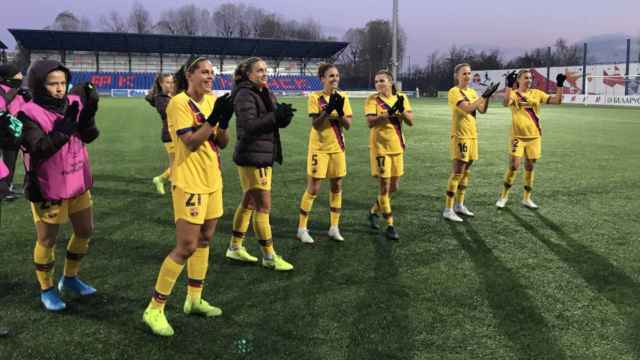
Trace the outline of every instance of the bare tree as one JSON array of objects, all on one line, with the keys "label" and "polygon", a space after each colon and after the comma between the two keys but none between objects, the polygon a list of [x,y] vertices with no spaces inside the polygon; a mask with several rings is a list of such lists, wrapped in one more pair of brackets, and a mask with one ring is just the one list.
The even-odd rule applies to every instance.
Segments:
[{"label": "bare tree", "polygon": [[139,34],[151,33],[153,29],[153,24],[151,16],[148,10],[140,3],[136,2],[133,7],[128,17],[128,26],[130,31],[134,33],[141,33]]},{"label": "bare tree", "polygon": [[246,5],[242,4],[237,5],[232,3],[224,3],[218,7],[212,16],[212,21],[217,35],[229,38],[236,36],[240,36],[241,31],[245,34],[245,28],[249,28],[244,23],[244,14],[246,10]]},{"label": "bare tree", "polygon": [[101,16],[99,21],[100,27],[103,31],[120,33],[127,32],[128,26],[123,17],[117,12],[114,10],[109,13],[109,14],[105,16]]},{"label": "bare tree", "polygon": [[90,26],[88,19],[84,18],[82,20],[76,16],[73,12],[67,10],[58,14],[55,18],[52,24],[46,28],[51,30],[72,31],[82,31],[89,30]]}]

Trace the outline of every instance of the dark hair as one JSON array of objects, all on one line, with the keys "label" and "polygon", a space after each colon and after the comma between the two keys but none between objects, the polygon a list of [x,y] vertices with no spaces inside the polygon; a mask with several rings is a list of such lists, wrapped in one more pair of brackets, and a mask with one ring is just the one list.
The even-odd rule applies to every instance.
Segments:
[{"label": "dark hair", "polygon": [[323,78],[328,70],[332,68],[336,68],[337,70],[337,66],[333,64],[325,63],[321,63],[318,68],[318,76],[319,78]]},{"label": "dark hair", "polygon": [[238,64],[234,72],[234,84],[237,85],[242,82],[249,80],[249,73],[252,71],[253,65],[263,60],[259,57],[251,57],[246,59]]},{"label": "dark hair", "polygon": [[454,85],[458,86],[458,81],[457,77],[458,73],[463,67],[467,67],[471,68],[470,64],[466,63],[460,63],[462,64],[457,64],[454,68],[453,77],[454,81]]},{"label": "dark hair", "polygon": [[162,93],[161,81],[162,82],[166,78],[170,76],[174,77],[173,76],[173,74],[169,73],[158,73],[154,80],[153,85],[149,91],[148,95],[151,97],[155,97],[157,95]]},{"label": "dark hair", "polygon": [[376,72],[375,76],[380,75],[386,75],[392,84],[392,94],[395,95],[397,94],[397,89],[395,85],[394,80],[392,73],[388,70],[387,69],[383,69]]},{"label": "dark hair", "polygon": [[199,64],[204,61],[210,61],[205,57],[191,56],[187,62],[174,74],[175,86],[175,94],[179,93],[188,89],[187,73],[193,74],[199,67]]}]

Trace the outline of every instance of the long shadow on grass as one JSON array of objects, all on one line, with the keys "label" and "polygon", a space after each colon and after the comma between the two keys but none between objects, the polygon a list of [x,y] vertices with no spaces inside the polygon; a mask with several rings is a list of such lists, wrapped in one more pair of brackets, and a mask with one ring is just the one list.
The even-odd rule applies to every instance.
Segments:
[{"label": "long shadow on grass", "polygon": [[372,271],[374,276],[369,278],[362,296],[353,308],[356,313],[351,328],[347,350],[349,359],[411,359],[416,349],[416,330],[411,326],[410,310],[411,302],[410,295],[399,277],[399,270],[394,257],[393,250],[398,244],[376,235],[368,238],[373,242],[375,260]]},{"label": "long shadow on grass", "polygon": [[595,291],[599,293],[615,305],[621,315],[626,318],[628,330],[628,342],[635,354],[636,359],[640,359],[640,346],[638,342],[640,335],[640,308],[637,301],[640,297],[640,284],[629,276],[621,269],[612,263],[605,257],[577,241],[568,234],[557,224],[537,211],[532,211],[538,219],[557,235],[563,244],[553,242],[543,235],[537,228],[515,213],[510,209],[505,210],[525,229],[549,249],[564,262],[573,268],[589,285]]},{"label": "long shadow on grass", "polygon": [[515,347],[514,351],[516,356],[521,359],[566,359],[566,355],[560,346],[550,334],[549,325],[541,314],[535,302],[529,295],[526,288],[518,279],[517,275],[499,259],[487,245],[480,235],[471,224],[466,221],[463,225],[465,232],[460,231],[460,226],[449,222],[450,230],[465,252],[469,255],[486,290],[486,300],[491,308],[500,330],[511,342]]}]

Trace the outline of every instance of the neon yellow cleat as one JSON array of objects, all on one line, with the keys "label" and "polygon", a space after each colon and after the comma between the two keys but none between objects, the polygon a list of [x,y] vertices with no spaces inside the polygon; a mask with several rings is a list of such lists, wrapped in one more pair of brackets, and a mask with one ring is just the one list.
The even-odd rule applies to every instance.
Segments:
[{"label": "neon yellow cleat", "polygon": [[288,271],[293,270],[294,266],[283,259],[281,256],[274,254],[273,259],[267,259],[263,258],[262,261],[262,266],[268,268],[273,269],[277,271]]},{"label": "neon yellow cleat", "polygon": [[158,193],[162,195],[165,195],[164,181],[163,180],[160,176],[157,176],[153,178],[153,182],[155,186]]},{"label": "neon yellow cleat", "polygon": [[234,250],[228,248],[226,252],[226,257],[235,260],[244,262],[248,262],[255,263],[258,261],[257,257],[253,256],[247,252],[247,251],[244,246],[240,246],[238,249]]},{"label": "neon yellow cleat", "polygon": [[143,315],[143,322],[147,324],[153,333],[157,335],[166,337],[174,335],[174,330],[168,322],[164,313],[163,309],[154,309],[148,306]]},{"label": "neon yellow cleat", "polygon": [[211,305],[206,301],[202,299],[196,300],[192,299],[190,295],[187,295],[184,305],[183,310],[185,314],[202,315],[208,317],[213,317],[222,315],[222,310],[219,308]]}]

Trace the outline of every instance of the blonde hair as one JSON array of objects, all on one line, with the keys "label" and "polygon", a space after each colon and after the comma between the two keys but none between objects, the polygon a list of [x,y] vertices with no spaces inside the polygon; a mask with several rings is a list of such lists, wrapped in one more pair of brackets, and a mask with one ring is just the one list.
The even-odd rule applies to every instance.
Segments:
[{"label": "blonde hair", "polygon": [[517,74],[516,87],[518,87],[520,86],[518,81],[521,77],[523,75],[527,73],[531,73],[531,70],[529,69],[521,69],[523,70],[519,70]]},{"label": "blonde hair", "polygon": [[462,64],[457,64],[454,68],[453,76],[454,84],[454,85],[458,85],[458,73],[462,68],[467,67],[471,68],[470,64],[466,63],[460,63]]}]

